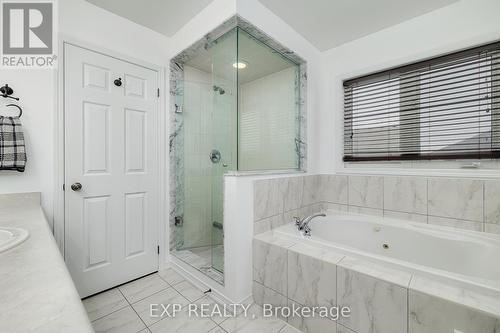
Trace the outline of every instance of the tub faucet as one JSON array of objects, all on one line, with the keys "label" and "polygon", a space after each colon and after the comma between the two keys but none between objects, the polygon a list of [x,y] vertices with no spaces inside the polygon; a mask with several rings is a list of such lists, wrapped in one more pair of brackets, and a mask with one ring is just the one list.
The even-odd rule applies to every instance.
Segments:
[{"label": "tub faucet", "polygon": [[318,213],[306,217],[302,219],[298,218],[299,217],[294,217],[296,227],[297,226],[298,231],[303,231],[304,236],[310,236],[311,232],[311,230],[309,226],[310,221],[316,217],[324,217],[327,215],[323,213]]}]

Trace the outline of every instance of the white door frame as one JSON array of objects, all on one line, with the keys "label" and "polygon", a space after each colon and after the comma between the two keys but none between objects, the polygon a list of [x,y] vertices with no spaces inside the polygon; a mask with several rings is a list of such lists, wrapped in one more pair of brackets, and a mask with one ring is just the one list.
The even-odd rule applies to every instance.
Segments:
[{"label": "white door frame", "polygon": [[160,97],[158,101],[157,147],[159,183],[159,200],[158,211],[159,221],[158,226],[160,251],[159,256],[159,269],[164,268],[169,255],[168,233],[168,187],[167,183],[168,165],[167,161],[168,155],[167,135],[168,131],[168,119],[166,105],[166,75],[164,66],[157,65],[104,48],[63,35],[59,40],[59,58],[57,80],[58,87],[55,98],[57,105],[55,118],[54,149],[55,153],[54,176],[54,210],[53,235],[64,258],[65,224],[65,200],[63,188],[65,180],[65,109],[65,98],[64,94],[65,86],[65,45],[69,44],[150,69],[158,73],[158,87],[160,91]]}]

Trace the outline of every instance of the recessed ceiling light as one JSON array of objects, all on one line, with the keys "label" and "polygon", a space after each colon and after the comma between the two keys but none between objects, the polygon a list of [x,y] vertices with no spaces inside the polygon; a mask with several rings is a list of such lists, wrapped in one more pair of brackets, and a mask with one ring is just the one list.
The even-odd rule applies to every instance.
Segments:
[{"label": "recessed ceiling light", "polygon": [[246,62],[241,61],[233,63],[233,67],[238,69],[242,69],[246,68],[248,64]]}]

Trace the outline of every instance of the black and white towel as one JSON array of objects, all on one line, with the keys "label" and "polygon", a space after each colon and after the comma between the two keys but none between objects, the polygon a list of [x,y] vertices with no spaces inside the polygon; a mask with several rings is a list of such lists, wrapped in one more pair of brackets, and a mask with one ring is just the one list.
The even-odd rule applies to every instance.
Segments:
[{"label": "black and white towel", "polygon": [[21,123],[19,117],[8,117],[0,116],[0,170],[16,170],[20,172],[24,172],[27,159],[26,154],[24,136]]}]

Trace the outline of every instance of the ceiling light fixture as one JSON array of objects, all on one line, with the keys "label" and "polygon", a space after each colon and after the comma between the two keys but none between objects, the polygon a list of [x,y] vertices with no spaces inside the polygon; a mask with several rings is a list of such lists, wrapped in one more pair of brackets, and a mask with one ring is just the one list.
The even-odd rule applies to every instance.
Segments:
[{"label": "ceiling light fixture", "polygon": [[247,63],[243,61],[239,61],[234,63],[233,62],[233,67],[239,69],[243,69],[247,67],[248,63]]}]

